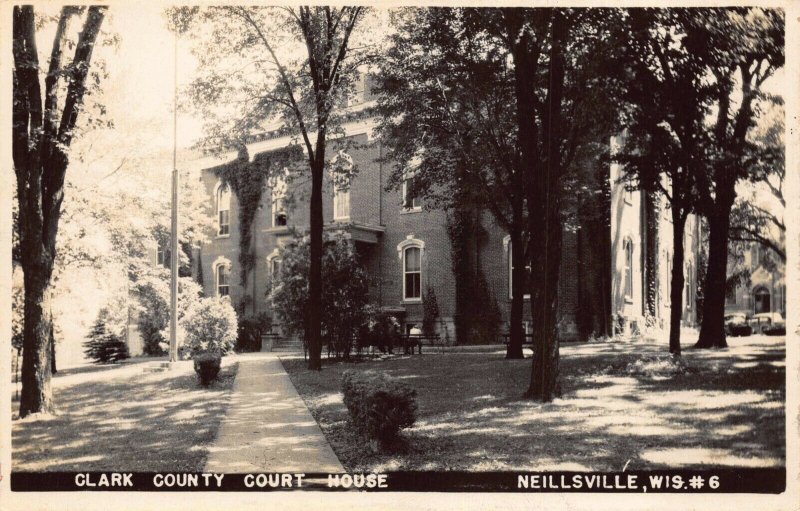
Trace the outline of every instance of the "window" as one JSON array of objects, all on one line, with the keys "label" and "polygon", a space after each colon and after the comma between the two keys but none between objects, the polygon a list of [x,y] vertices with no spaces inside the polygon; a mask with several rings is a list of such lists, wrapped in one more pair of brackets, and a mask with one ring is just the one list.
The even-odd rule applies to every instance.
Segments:
[{"label": "window", "polygon": [[157,242],[156,249],[156,266],[167,266],[167,261],[165,248],[161,242]]},{"label": "window", "polygon": [[275,181],[272,187],[272,206],[271,211],[272,223],[271,221],[272,227],[279,227],[286,226],[288,220],[285,203],[286,201],[286,184],[284,179],[279,177],[275,179]]},{"label": "window", "polygon": [[[513,299],[513,274],[514,270],[513,259],[513,247],[509,240],[508,245],[508,293],[509,299]],[[529,263],[525,268],[525,276],[526,280],[525,287],[531,282],[532,276],[532,269]],[[530,299],[530,294],[526,293],[523,297],[525,299]]]},{"label": "window", "polygon": [[691,264],[689,264],[686,270],[684,299],[685,309],[692,310],[692,298],[693,276],[693,268]]},{"label": "window", "polygon": [[216,280],[217,296],[221,297],[224,296],[229,296],[229,278],[230,268],[225,264],[219,264],[216,268]]},{"label": "window", "polygon": [[633,241],[627,238],[623,243],[624,259],[624,295],[627,300],[632,300],[633,294]]},{"label": "window", "polygon": [[672,269],[673,265],[672,260],[672,254],[669,252],[666,253],[667,269],[666,285],[667,293],[667,303],[671,303],[672,281]]},{"label": "window", "polygon": [[751,256],[752,262],[751,267],[755,268],[759,266],[761,262],[761,253],[759,245],[753,245],[751,250],[752,254]]},{"label": "window", "polygon": [[218,187],[216,200],[217,204],[218,236],[227,236],[230,232],[230,210],[231,194],[229,185],[225,184]]},{"label": "window", "polygon": [[403,254],[404,281],[403,288],[403,296],[404,300],[421,300],[421,248],[413,246],[404,249]]},{"label": "window", "polygon": [[421,210],[421,200],[413,194],[411,190],[413,187],[413,176],[408,176],[403,180],[402,191],[402,204],[405,211],[417,211]]},{"label": "window", "polygon": [[350,195],[349,184],[345,186],[337,187],[334,193],[333,201],[334,215],[334,220],[347,220],[350,216]]}]

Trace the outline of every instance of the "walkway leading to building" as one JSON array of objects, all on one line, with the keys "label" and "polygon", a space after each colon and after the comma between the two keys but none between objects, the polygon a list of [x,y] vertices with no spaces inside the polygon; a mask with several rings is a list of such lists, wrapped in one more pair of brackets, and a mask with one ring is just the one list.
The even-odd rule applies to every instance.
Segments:
[{"label": "walkway leading to building", "polygon": [[259,353],[241,356],[227,415],[220,427],[216,441],[210,448],[204,471],[222,473],[282,472],[344,472],[343,468],[324,436],[321,430],[296,390],[276,354],[272,353]]}]

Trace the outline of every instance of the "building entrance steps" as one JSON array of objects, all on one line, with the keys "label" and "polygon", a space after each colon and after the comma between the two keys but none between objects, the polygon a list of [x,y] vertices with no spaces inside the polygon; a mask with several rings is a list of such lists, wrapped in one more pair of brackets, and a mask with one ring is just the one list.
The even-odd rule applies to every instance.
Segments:
[{"label": "building entrance steps", "polygon": [[233,386],[231,401],[215,441],[209,449],[209,457],[205,466],[205,472],[228,473],[281,472],[324,472],[341,473],[344,469],[327,441],[318,425],[290,380],[277,355],[272,353],[240,355],[238,371]]}]

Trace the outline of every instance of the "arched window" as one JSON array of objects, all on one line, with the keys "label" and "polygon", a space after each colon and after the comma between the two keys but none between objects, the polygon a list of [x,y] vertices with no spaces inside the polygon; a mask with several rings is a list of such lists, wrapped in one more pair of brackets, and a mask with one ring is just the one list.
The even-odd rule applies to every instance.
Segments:
[{"label": "arched window", "polygon": [[222,236],[229,235],[230,231],[230,210],[231,194],[229,186],[227,184],[223,184],[218,187],[216,197],[216,204],[218,227],[218,235]]},{"label": "arched window", "polygon": [[753,290],[754,304],[754,314],[764,313],[767,312],[771,312],[771,305],[770,292],[766,287],[762,286],[758,286]]},{"label": "arched window", "polygon": [[405,249],[403,258],[404,276],[403,296],[405,300],[412,300],[421,299],[421,248],[412,246]]},{"label": "arched window", "polygon": [[216,283],[217,296],[221,297],[224,296],[229,296],[230,292],[229,281],[230,283],[230,267],[226,264],[220,264],[216,266],[216,273],[215,277]]},{"label": "arched window", "polygon": [[408,237],[397,245],[398,254],[402,267],[402,295],[403,301],[417,302],[421,301],[422,273],[422,261],[424,254],[425,242],[414,238],[413,234],[406,236]]},{"label": "arched window", "polygon": [[633,243],[631,239],[625,239],[623,243],[624,259],[624,272],[623,276],[624,290],[625,299],[632,300],[633,296]]}]

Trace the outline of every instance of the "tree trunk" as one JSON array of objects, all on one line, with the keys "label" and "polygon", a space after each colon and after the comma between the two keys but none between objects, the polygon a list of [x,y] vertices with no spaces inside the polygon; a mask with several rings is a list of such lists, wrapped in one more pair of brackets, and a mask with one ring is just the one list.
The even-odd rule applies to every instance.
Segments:
[{"label": "tree trunk", "polygon": [[545,147],[543,163],[534,169],[533,191],[536,195],[532,204],[529,200],[529,208],[536,207],[529,215],[530,255],[535,254],[533,244],[534,232],[543,233],[537,242],[542,250],[534,267],[538,269],[536,279],[542,284],[532,291],[531,307],[535,319],[537,310],[540,314],[539,322],[534,321],[534,344],[535,350],[531,371],[531,381],[526,397],[549,403],[560,391],[558,384],[559,372],[559,344],[557,322],[558,290],[560,267],[562,258],[561,189],[562,166],[561,153],[562,134],[561,129],[562,104],[566,64],[564,54],[564,45],[568,35],[568,23],[561,9],[551,9],[552,20],[550,28],[551,43],[549,51],[548,88],[544,103],[548,107],[540,112],[542,123],[542,140]]},{"label": "tree trunk", "polygon": [[558,309],[558,288],[561,259],[562,231],[560,222],[554,221],[545,232],[548,238],[545,252],[539,267],[543,270],[539,275],[539,284],[532,290],[531,303],[532,315],[535,319],[533,323],[533,335],[534,355],[532,364],[530,385],[525,396],[543,402],[549,402],[560,393],[558,382],[559,368]]},{"label": "tree trunk", "polygon": [[683,306],[682,300],[683,296],[684,278],[683,269],[685,256],[683,243],[686,219],[686,215],[681,213],[674,205],[672,209],[673,227],[673,265],[671,273],[670,312],[669,352],[677,356],[681,356],[680,333]]},{"label": "tree trunk", "polygon": [[512,296],[509,331],[509,341],[506,355],[506,359],[520,359],[524,358],[523,348],[524,334],[522,323],[525,291],[528,285],[526,267],[525,248],[522,241],[522,235],[518,226],[513,226],[510,235],[511,240],[512,278],[512,287],[511,292]]},{"label": "tree trunk", "polygon": [[727,273],[728,244],[730,221],[730,206],[719,214],[708,217],[709,233],[708,265],[704,290],[703,318],[698,341],[695,345],[696,348],[723,348],[727,347],[726,337],[724,327],[724,316]]},{"label": "tree trunk", "polygon": [[23,261],[25,296],[23,337],[22,389],[20,401],[20,418],[33,413],[50,413],[54,410],[51,385],[51,357],[52,321],[50,300],[51,292],[49,281],[52,270],[50,262],[43,262],[44,256],[27,252]]},{"label": "tree trunk", "polygon": [[54,324],[52,320],[52,311],[50,312],[51,320],[50,332],[51,366],[51,370],[52,374],[57,374],[56,353],[55,344],[56,342],[54,334]]},{"label": "tree trunk", "polygon": [[324,164],[324,147],[322,153],[318,153],[311,166],[312,174],[312,188],[310,200],[310,259],[309,282],[309,304],[307,328],[305,333],[309,348],[309,370],[321,370],[321,353],[322,349],[321,328],[322,296],[322,274],[323,226],[322,191]]}]

